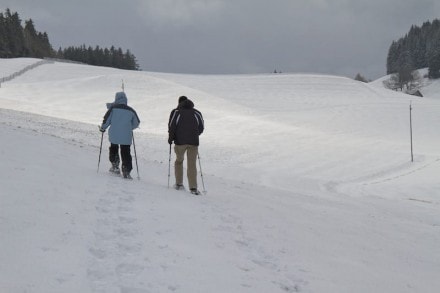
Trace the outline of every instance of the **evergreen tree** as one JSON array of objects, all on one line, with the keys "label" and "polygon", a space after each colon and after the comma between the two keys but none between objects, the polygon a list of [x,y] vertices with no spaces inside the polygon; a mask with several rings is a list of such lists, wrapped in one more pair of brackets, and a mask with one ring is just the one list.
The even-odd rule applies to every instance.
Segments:
[{"label": "evergreen tree", "polygon": [[363,82],[368,83],[368,80],[359,73],[355,76],[355,77],[354,79],[358,81],[359,81]]},{"label": "evergreen tree", "polygon": [[413,25],[407,35],[397,41],[393,41],[389,49],[387,57],[387,74],[398,73],[400,80],[405,83],[406,79],[411,79],[409,69],[413,69],[429,67],[429,78],[440,78],[440,20],[436,19],[431,22],[427,21],[420,27],[418,27]]},{"label": "evergreen tree", "polygon": [[0,13],[0,57],[3,57],[7,55],[8,53],[8,48],[6,31],[5,26],[6,28],[6,21],[3,15],[3,13]]},{"label": "evergreen tree", "polygon": [[389,49],[389,52],[387,58],[387,74],[391,74],[397,72],[398,68],[398,64],[397,61],[399,54],[399,47],[397,42],[393,41]]},{"label": "evergreen tree", "polygon": [[139,69],[135,56],[128,50],[124,54],[121,48],[116,49],[113,45],[110,49],[106,48],[101,48],[97,45],[94,49],[90,46],[86,47],[87,46],[83,45],[79,47],[73,47],[73,46],[63,49],[59,48],[57,55],[60,58],[66,59],[74,61],[80,62],[92,65],[112,67],[123,69],[135,70]]},{"label": "evergreen tree", "polygon": [[427,56],[429,71],[429,77],[434,79],[436,78],[440,78],[440,30],[435,33],[434,33],[432,38],[428,44]]},{"label": "evergreen tree", "polygon": [[402,51],[400,55],[399,54],[398,62],[399,66],[397,71],[399,79],[399,83],[401,86],[401,90],[405,84],[406,87],[412,80],[412,73],[415,69],[413,65],[412,57],[409,49],[405,49],[407,50]]},{"label": "evergreen tree", "polygon": [[32,19],[25,21],[24,34],[25,44],[28,54],[26,55],[34,57],[39,58],[49,57],[53,55],[53,51],[49,42],[47,34],[38,33],[35,29]]},{"label": "evergreen tree", "polygon": [[6,21],[5,25],[7,42],[9,48],[8,52],[10,53],[5,57],[23,57],[27,56],[27,51],[25,48],[25,44],[23,32],[23,29],[21,25],[21,20],[19,17],[18,13],[12,13],[8,8],[5,13],[6,17]]},{"label": "evergreen tree", "polygon": [[108,66],[125,69],[138,70],[139,68],[135,57],[128,49],[125,54],[121,48],[116,49],[113,45],[110,49],[107,48],[103,49],[98,46],[93,48],[84,44],[78,47],[59,48],[57,52],[54,51],[50,43],[47,33],[38,32],[32,19],[27,20],[23,29],[18,13],[12,13],[8,8],[4,14],[0,12],[0,58],[29,57],[43,58],[46,57],[56,57],[80,62],[93,65]]},{"label": "evergreen tree", "polygon": [[21,20],[17,12],[13,13],[7,8],[5,14],[0,13],[0,57],[6,58],[19,57],[35,57],[39,58],[48,57],[53,55],[53,51],[46,33],[40,33],[36,31],[32,19],[25,21],[25,27],[23,28],[21,24]]},{"label": "evergreen tree", "polygon": [[111,59],[110,50],[107,48],[106,47],[103,51],[103,64],[101,65],[109,67],[111,66]]}]

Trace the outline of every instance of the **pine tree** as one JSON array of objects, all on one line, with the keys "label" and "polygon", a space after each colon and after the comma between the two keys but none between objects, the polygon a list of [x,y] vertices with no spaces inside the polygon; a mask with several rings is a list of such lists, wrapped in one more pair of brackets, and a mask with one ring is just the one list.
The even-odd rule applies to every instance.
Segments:
[{"label": "pine tree", "polygon": [[387,74],[391,74],[397,72],[398,68],[398,65],[399,47],[397,42],[393,41],[389,49],[388,55],[387,58]]},{"label": "pine tree", "polygon": [[410,51],[409,49],[404,49],[399,56],[398,61],[399,66],[397,72],[399,77],[399,81],[402,90],[403,86],[407,86],[408,88],[408,84],[412,81],[412,73],[415,69],[413,63]]},{"label": "pine tree", "polygon": [[428,74],[431,79],[440,78],[440,30],[435,33],[434,33],[432,38],[430,42],[428,44],[427,56],[429,72]]},{"label": "pine tree", "polygon": [[135,56],[128,50],[124,54],[121,48],[116,49],[113,45],[110,49],[107,48],[103,49],[98,46],[97,45],[94,49],[90,46],[83,45],[79,47],[69,47],[65,49],[59,49],[57,55],[61,58],[84,63],[92,65],[112,67],[124,69],[135,70],[139,69]]},{"label": "pine tree", "polygon": [[359,81],[363,82],[368,83],[368,80],[363,76],[359,73],[358,72],[354,79],[358,81]]},{"label": "pine tree", "polygon": [[6,32],[5,25],[6,27],[6,21],[3,15],[3,13],[0,13],[0,57],[5,57],[8,53],[8,48]]},{"label": "pine tree", "polygon": [[29,56],[40,58],[44,57],[44,55],[41,51],[37,32],[35,29],[32,19],[27,20],[29,21],[25,21],[24,34],[25,45],[27,49],[28,53],[28,57]]},{"label": "pine tree", "polygon": [[431,23],[430,21],[423,23],[422,27],[412,26],[409,32],[402,38],[397,41],[398,42],[393,41],[389,49],[387,57],[387,74],[398,73],[400,81],[406,84],[407,79],[411,79],[410,69],[411,70],[428,67],[429,69],[429,78],[440,78],[440,20],[436,19]]},{"label": "pine tree", "polygon": [[13,13],[7,8],[5,14],[0,13],[0,57],[6,58],[17,57],[34,57],[41,58],[51,56],[53,55],[53,51],[46,33],[40,33],[36,31],[32,19],[25,21],[25,27],[21,27],[21,20],[17,12]]},{"label": "pine tree", "polygon": [[18,13],[12,13],[8,8],[5,13],[6,17],[6,21],[5,26],[6,32],[7,42],[9,49],[10,55],[6,57],[23,57],[28,56],[25,47],[25,42],[23,33],[23,29],[21,25],[21,20],[19,17]]}]

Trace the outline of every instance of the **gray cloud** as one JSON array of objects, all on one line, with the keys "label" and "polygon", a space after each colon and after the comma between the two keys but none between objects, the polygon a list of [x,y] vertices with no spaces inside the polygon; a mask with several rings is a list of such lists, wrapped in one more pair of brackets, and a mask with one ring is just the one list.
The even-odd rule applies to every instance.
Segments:
[{"label": "gray cloud", "polygon": [[359,72],[369,78],[377,78],[385,73],[386,54],[391,42],[403,36],[413,24],[419,25],[440,15],[440,4],[430,0],[372,0],[368,1],[354,0],[222,0],[129,0],[125,1],[107,0],[78,0],[74,1],[54,0],[0,0],[0,6],[18,12],[23,19],[33,18],[38,30],[47,32],[54,47],[84,44],[106,46],[113,45],[131,50],[137,57],[142,69],[152,71],[199,73],[251,73],[270,72],[276,69],[285,72],[310,72],[336,74],[352,77]]}]

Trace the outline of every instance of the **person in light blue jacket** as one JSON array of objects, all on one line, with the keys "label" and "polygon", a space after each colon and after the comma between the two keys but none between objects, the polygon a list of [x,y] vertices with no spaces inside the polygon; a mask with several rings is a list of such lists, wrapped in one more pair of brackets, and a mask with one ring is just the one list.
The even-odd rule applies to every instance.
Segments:
[{"label": "person in light blue jacket", "polygon": [[132,160],[130,148],[133,137],[133,130],[139,126],[140,122],[139,118],[135,110],[127,105],[127,95],[123,92],[117,92],[115,95],[115,101],[112,103],[107,103],[107,111],[104,117],[103,122],[100,128],[100,132],[105,132],[108,127],[110,127],[108,134],[110,143],[111,143],[109,150],[109,159],[112,164],[112,166],[109,171],[120,175],[119,162],[120,164],[119,146],[121,150],[122,166],[122,174],[124,178],[131,179],[130,173],[132,169]]}]

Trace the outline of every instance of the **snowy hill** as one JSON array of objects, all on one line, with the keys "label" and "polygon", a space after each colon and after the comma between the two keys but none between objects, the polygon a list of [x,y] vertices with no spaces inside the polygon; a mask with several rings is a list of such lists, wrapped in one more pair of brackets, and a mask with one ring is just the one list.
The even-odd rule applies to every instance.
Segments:
[{"label": "snowy hill", "polygon": [[[187,75],[129,71],[57,62],[41,65],[2,85],[0,91],[1,172],[0,211],[1,251],[0,286],[1,292],[387,292],[434,292],[440,284],[436,276],[440,268],[439,191],[440,151],[438,83],[432,83],[422,99],[386,90],[379,83],[365,84],[343,77],[305,74],[253,75]],[[168,169],[167,119],[179,95],[187,95],[204,115],[207,130],[201,137],[200,154],[208,195],[199,198],[167,188]],[[101,135],[96,128],[105,112],[105,106],[121,88],[123,79],[130,106],[136,109],[141,120],[141,129],[135,131],[140,180],[127,182],[107,175],[108,142],[105,136],[100,172],[96,173]],[[7,76],[39,59],[0,59],[0,77]],[[410,163],[409,100],[412,104],[415,162]]]},{"label": "snowy hill", "polygon": [[[428,73],[428,68],[424,68],[422,69],[418,69],[417,71],[420,77],[420,82],[421,86],[420,90],[425,98],[426,97],[433,99],[440,99],[440,80],[432,80],[428,78],[427,79]],[[391,75],[387,75],[385,76],[380,78],[370,83],[370,85],[377,87],[383,88],[384,86],[383,82],[390,79]]]}]

